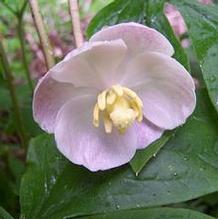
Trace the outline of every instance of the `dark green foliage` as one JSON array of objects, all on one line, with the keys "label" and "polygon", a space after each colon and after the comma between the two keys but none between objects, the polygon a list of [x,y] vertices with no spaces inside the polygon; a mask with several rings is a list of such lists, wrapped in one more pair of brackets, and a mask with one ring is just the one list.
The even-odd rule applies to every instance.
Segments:
[{"label": "dark green foliage", "polygon": [[218,6],[212,5],[214,6],[207,6],[194,2],[196,1],[183,0],[181,1],[173,0],[170,2],[174,3],[181,12],[184,17],[186,23],[188,27],[188,32],[192,41],[200,66],[202,70],[203,75],[212,103],[218,112],[218,50]]},{"label": "dark green foliage", "polygon": [[115,213],[109,213],[104,215],[90,216],[81,217],[81,219],[143,219],[147,218],[152,219],[213,219],[213,218],[203,214],[194,211],[183,209],[163,208],[151,208],[151,209],[122,211]]}]

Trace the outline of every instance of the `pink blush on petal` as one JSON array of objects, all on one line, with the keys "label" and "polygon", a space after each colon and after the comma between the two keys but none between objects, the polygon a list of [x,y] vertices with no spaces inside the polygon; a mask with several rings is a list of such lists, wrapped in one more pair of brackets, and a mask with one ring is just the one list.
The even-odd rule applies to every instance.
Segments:
[{"label": "pink blush on petal", "polygon": [[164,131],[164,130],[156,126],[144,118],[142,122],[141,123],[135,122],[134,127],[136,131],[137,139],[137,149],[142,149],[148,146],[153,142],[161,137]]}]

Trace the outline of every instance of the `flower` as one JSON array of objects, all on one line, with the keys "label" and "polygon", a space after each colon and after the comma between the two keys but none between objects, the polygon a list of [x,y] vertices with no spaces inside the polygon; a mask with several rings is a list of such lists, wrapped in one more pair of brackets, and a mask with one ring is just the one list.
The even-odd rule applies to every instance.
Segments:
[{"label": "flower", "polygon": [[104,170],[116,167],[129,162],[137,150],[146,147],[161,136],[166,129],[172,129],[184,123],[189,115],[193,112],[196,102],[194,82],[184,67],[171,57],[175,51],[169,42],[162,34],[155,30],[137,23],[124,23],[105,28],[98,32],[80,48],[73,50],[59,63],[52,68],[39,82],[34,92],[33,107],[34,120],[46,131],[54,134],[58,150],[72,162],[84,166],[92,171]]}]

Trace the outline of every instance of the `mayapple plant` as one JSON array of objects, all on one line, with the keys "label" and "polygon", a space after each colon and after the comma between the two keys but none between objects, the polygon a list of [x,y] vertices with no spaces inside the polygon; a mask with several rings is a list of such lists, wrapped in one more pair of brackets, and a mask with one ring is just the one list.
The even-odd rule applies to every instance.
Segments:
[{"label": "mayapple plant", "polygon": [[[3,141],[0,145],[0,218],[7,219],[12,217],[4,210],[9,210],[15,218],[30,219],[62,219],[73,218],[96,219],[142,219],[146,218],[153,219],[214,219],[218,217],[217,207],[218,203],[218,82],[218,9],[216,0],[129,0],[87,1],[70,0],[66,1],[24,0],[0,0],[0,7],[2,14],[0,18],[0,69],[3,73],[0,77],[0,119],[0,137]],[[33,78],[32,63],[37,63],[34,44],[40,52],[40,63],[44,63],[43,77],[36,84]],[[85,32],[83,28],[89,15],[87,4],[91,7],[100,2],[105,4],[112,2],[99,11],[89,24]],[[73,36],[70,36],[69,23],[64,24],[70,17],[72,21]],[[56,52],[61,50],[63,54],[68,52],[61,62]],[[12,105],[5,103],[8,93],[3,90],[9,91]],[[47,27],[42,14],[51,25],[52,34]],[[24,43],[26,39],[29,43],[29,50]],[[34,22],[29,22],[30,12]],[[26,78],[19,74],[27,72]],[[18,37],[19,44],[12,40]],[[24,91],[29,83],[28,92]],[[55,64],[56,57],[60,62]],[[16,17],[16,25],[12,20]],[[7,17],[7,11],[12,15]],[[80,13],[83,17],[80,21]],[[27,5],[30,10],[26,11]]]},{"label": "mayapple plant", "polygon": [[98,32],[87,42],[83,46],[68,53],[63,60],[52,68],[48,72],[39,82],[34,93],[33,106],[34,118],[45,131],[54,134],[57,146],[61,153],[71,161],[76,164],[82,165],[92,171],[111,169],[129,162],[135,154],[136,150],[144,148],[159,138],[165,130],[171,130],[183,124],[193,111],[196,104],[195,87],[192,77],[181,64],[171,57],[174,52],[173,47],[163,35],[154,29],[137,23],[124,23],[104,28]]}]

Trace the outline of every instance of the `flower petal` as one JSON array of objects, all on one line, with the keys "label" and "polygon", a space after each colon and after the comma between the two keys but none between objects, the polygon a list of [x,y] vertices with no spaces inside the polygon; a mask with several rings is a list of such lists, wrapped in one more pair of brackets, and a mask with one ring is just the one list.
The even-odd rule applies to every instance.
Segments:
[{"label": "flower petal", "polygon": [[139,123],[137,122],[134,123],[134,127],[137,134],[137,149],[142,149],[148,146],[153,142],[161,137],[164,131],[164,130],[156,126],[147,120],[145,119],[143,119],[143,121]]},{"label": "flower petal", "polygon": [[194,110],[196,103],[196,98],[194,90],[195,89],[193,79],[183,66],[174,59],[168,56],[159,53],[151,52],[140,55],[133,60],[128,67],[128,71],[125,78],[122,83],[130,87],[137,92],[144,104],[143,109],[144,116],[150,121],[159,127],[166,129],[172,129],[184,123],[186,119]]},{"label": "flower petal", "polygon": [[116,71],[118,67],[122,62],[125,56],[127,49],[125,43],[121,40],[98,42],[91,42],[87,43],[81,48],[74,50],[67,55],[64,60],[55,66],[51,69],[52,73],[52,77],[58,81],[63,82],[67,82],[71,83],[76,86],[94,87],[100,89],[104,89],[107,87],[109,87],[115,83],[117,83],[116,76]]},{"label": "flower petal", "polygon": [[158,52],[171,56],[173,55],[174,51],[173,47],[172,46],[168,40],[160,33],[154,29],[148,27],[137,23],[132,22],[130,23],[124,23],[108,27],[103,28],[103,29],[95,34],[91,37],[90,41],[101,41],[108,40],[123,39],[126,44],[131,55],[135,56],[136,55],[140,53],[151,51]]},{"label": "flower petal", "polygon": [[96,95],[95,90],[86,88],[74,88],[72,84],[58,82],[51,78],[51,72],[48,72],[38,83],[36,87],[34,92],[33,103],[33,112],[34,120],[39,124],[42,129],[50,133],[53,133],[55,120],[58,112],[63,105],[65,103],[75,96],[81,95],[85,93],[95,93],[92,95]]},{"label": "flower petal", "polygon": [[62,108],[58,114],[56,122],[55,135],[57,146],[61,153],[63,153],[68,159],[74,163],[85,166],[87,168],[92,171],[104,170],[116,167],[124,164],[130,161],[135,153],[136,149],[136,135],[133,128],[128,129],[124,135],[120,135],[116,130],[113,130],[111,134],[106,134],[102,123],[99,128],[95,128],[92,123],[92,113],[96,99],[88,96],[84,97],[75,99],[68,103]]}]

